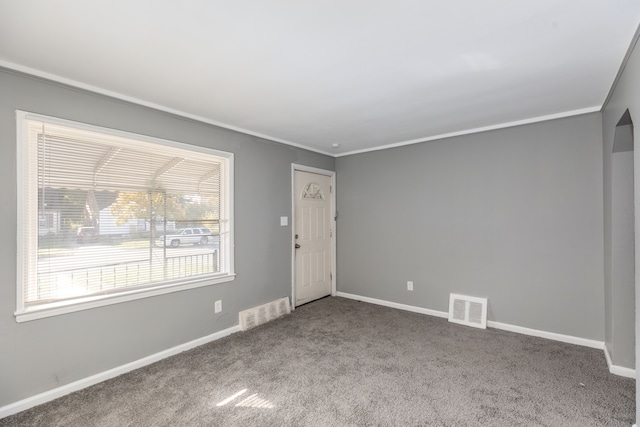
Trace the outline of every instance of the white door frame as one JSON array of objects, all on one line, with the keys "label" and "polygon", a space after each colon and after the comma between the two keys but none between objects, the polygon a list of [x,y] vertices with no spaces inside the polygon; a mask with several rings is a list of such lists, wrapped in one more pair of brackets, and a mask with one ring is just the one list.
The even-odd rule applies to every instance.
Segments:
[{"label": "white door frame", "polygon": [[296,220],[295,209],[296,203],[295,180],[295,172],[298,171],[308,172],[331,177],[331,185],[332,189],[331,194],[331,225],[332,229],[331,244],[332,255],[331,256],[331,270],[332,274],[331,283],[332,288],[331,293],[332,297],[336,295],[336,203],[336,175],[335,171],[326,170],[308,166],[292,163],[291,172],[292,216],[291,229],[291,274],[292,286],[291,303],[292,309],[295,309],[296,294],[295,281],[296,276],[295,253],[295,230]]}]

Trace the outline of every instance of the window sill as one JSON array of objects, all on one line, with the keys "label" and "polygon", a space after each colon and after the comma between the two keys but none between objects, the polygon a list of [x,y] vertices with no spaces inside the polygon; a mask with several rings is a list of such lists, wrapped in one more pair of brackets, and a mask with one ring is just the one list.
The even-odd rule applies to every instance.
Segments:
[{"label": "window sill", "polygon": [[229,274],[227,275],[179,283],[180,284],[168,284],[149,288],[139,289],[135,289],[111,295],[103,295],[95,296],[69,301],[40,304],[36,306],[28,307],[15,313],[16,321],[20,323],[49,317],[71,313],[124,302],[167,294],[232,281],[235,279],[235,274]]}]

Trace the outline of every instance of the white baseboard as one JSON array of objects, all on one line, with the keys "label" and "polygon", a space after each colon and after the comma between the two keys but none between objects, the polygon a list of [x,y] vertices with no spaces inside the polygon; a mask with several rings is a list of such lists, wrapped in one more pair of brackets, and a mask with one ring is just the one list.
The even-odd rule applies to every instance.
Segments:
[{"label": "white baseboard", "polygon": [[[599,341],[539,330],[514,325],[493,321],[487,321],[487,327],[518,333],[525,335],[539,337],[552,340],[604,350],[605,356],[610,373],[624,377],[635,378],[636,370],[613,365],[612,366],[610,357],[603,342]],[[388,301],[341,292],[337,292],[336,296],[408,311],[430,315],[444,318],[448,318],[448,313],[440,311],[402,304]]]},{"label": "white baseboard", "polygon": [[367,297],[341,292],[337,292],[336,296],[360,301],[374,304],[398,309],[418,313],[425,314],[438,317],[448,318],[448,313],[440,311],[428,309],[420,307],[413,306]]},{"label": "white baseboard", "polygon": [[[486,325],[489,327],[514,332],[526,335],[540,337],[553,340],[600,349],[603,349],[604,345],[603,341],[597,341],[566,335],[538,330],[523,327],[489,320]],[[413,306],[367,297],[341,292],[337,292],[337,296],[389,307],[419,313],[445,318],[448,318],[448,312],[434,310]]]},{"label": "white baseboard", "polygon": [[230,328],[215,333],[168,349],[123,365],[108,370],[76,381],[16,402],[2,407],[0,407],[0,419],[50,401],[68,394],[85,388],[134,370],[156,362],[171,356],[222,338],[240,331],[239,324]]},{"label": "white baseboard", "polygon": [[573,336],[538,330],[504,323],[493,321],[487,321],[487,326],[493,328],[517,333],[530,336],[539,337],[556,341],[598,349],[604,349],[604,342],[600,341],[587,339]]},{"label": "white baseboard", "polygon": [[634,369],[624,367],[612,364],[612,360],[610,356],[609,351],[606,345],[604,345],[604,349],[605,357],[610,373],[621,376],[634,379],[636,378],[636,370]]}]

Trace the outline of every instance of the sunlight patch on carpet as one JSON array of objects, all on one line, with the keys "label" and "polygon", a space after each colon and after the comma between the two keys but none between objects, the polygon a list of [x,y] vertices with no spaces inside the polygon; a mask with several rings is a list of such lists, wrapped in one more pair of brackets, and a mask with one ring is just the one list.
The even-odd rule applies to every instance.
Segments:
[{"label": "sunlight patch on carpet", "polygon": [[239,407],[243,407],[264,408],[268,408],[270,409],[275,407],[275,405],[267,400],[259,397],[257,393],[248,397],[234,406]]},{"label": "sunlight patch on carpet", "polygon": [[225,399],[217,404],[218,407],[227,405],[229,403],[246,392],[247,392],[247,389],[244,389],[240,391]]},{"label": "sunlight patch on carpet", "polygon": [[[258,393],[254,393],[243,400],[235,404],[235,407],[241,407],[262,408],[271,409],[276,406],[271,402],[266,399],[259,397]],[[230,403],[248,391],[248,389],[243,389],[236,393],[223,400],[216,405],[219,407],[224,406]]]}]

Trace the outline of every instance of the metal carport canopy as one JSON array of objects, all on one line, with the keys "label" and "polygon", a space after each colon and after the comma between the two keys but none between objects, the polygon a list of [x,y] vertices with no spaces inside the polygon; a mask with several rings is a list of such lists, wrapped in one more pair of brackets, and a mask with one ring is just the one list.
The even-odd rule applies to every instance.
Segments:
[{"label": "metal carport canopy", "polygon": [[221,168],[225,159],[205,152],[199,147],[193,147],[198,151],[117,135],[107,134],[29,119],[28,130],[30,134],[29,143],[39,143],[38,158],[38,169],[47,171],[45,176],[40,176],[38,186],[42,188],[62,188],[88,190],[128,191],[135,192],[154,190],[173,194],[192,195],[210,195],[219,193],[221,184]]}]

